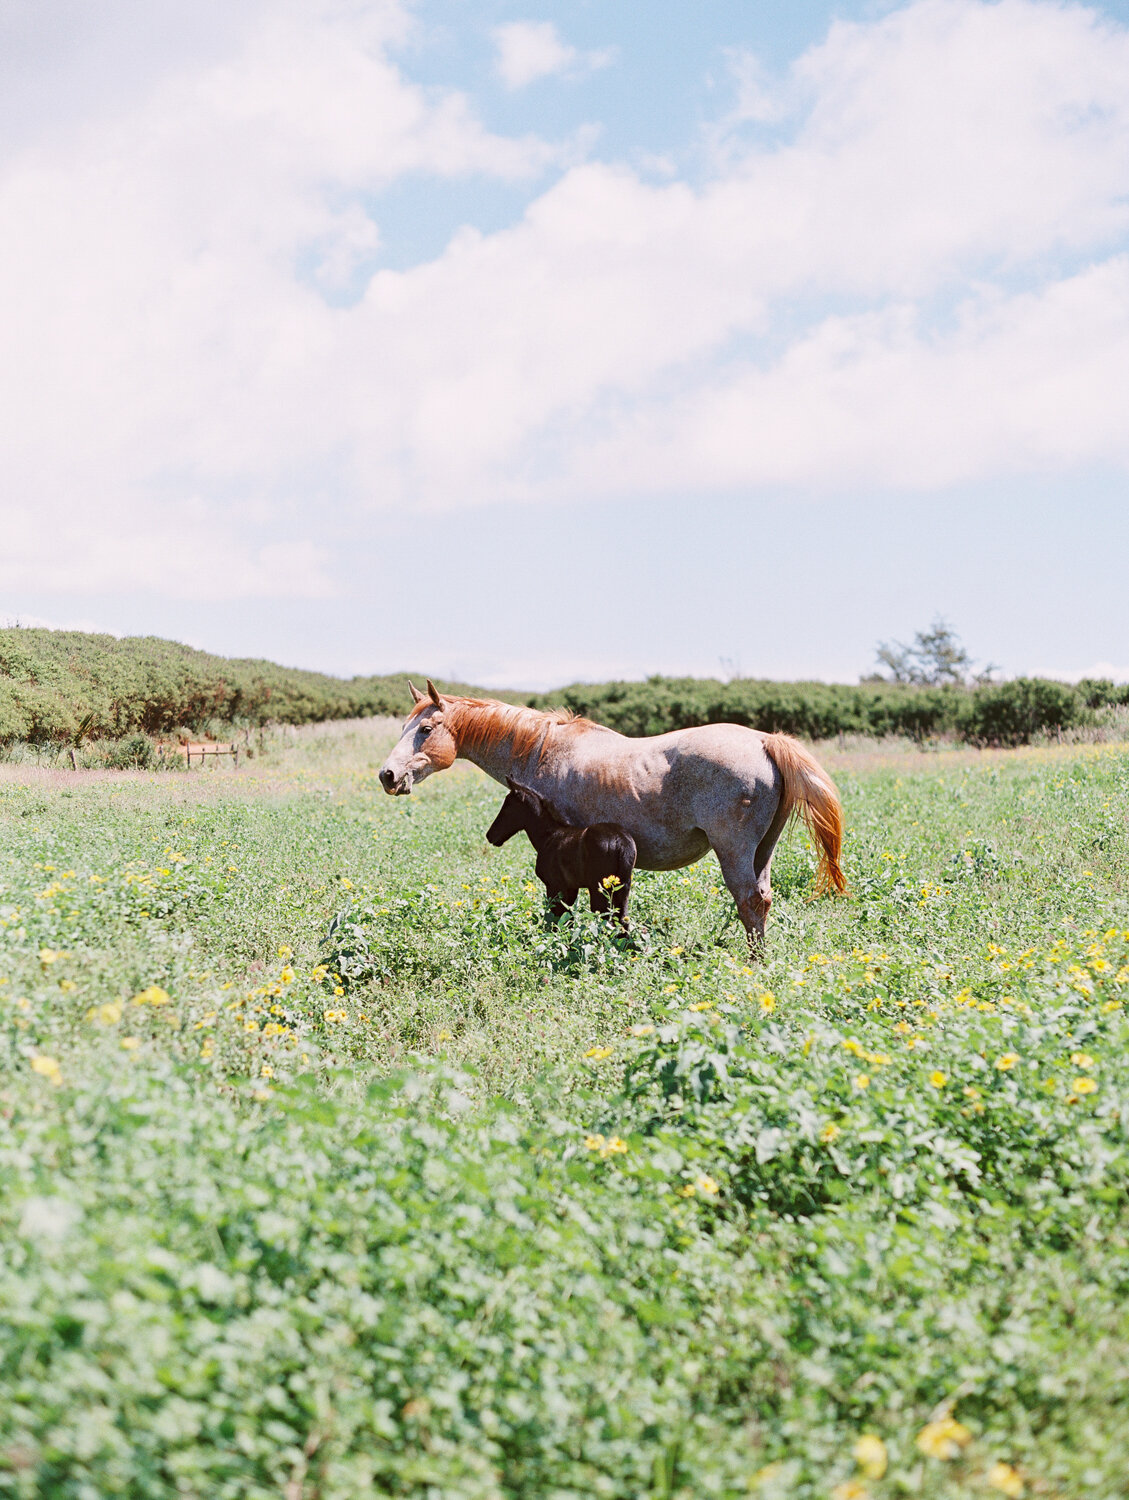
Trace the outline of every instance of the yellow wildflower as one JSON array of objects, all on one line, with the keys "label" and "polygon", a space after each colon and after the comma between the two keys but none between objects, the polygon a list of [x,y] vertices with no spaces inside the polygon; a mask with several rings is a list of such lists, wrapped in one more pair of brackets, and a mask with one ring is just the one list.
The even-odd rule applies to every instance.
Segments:
[{"label": "yellow wildflower", "polygon": [[720,1187],[718,1183],[708,1175],[702,1174],[695,1181],[693,1185],[697,1191],[710,1196],[714,1196],[720,1194]]},{"label": "yellow wildflower", "polygon": [[289,965],[285,965],[280,972],[279,979],[282,984],[287,985],[293,982],[295,977],[295,971]]},{"label": "yellow wildflower", "polygon": [[644,1037],[653,1034],[655,1030],[654,1026],[650,1024],[639,1024],[629,1027],[629,1034],[634,1037]]},{"label": "yellow wildflower", "polygon": [[611,1055],[612,1049],[606,1046],[593,1046],[586,1051],[583,1055],[586,1059],[597,1060],[601,1060]]},{"label": "yellow wildflower", "polygon": [[335,997],[343,997],[345,993],[344,987],[339,985],[334,988],[333,993]]},{"label": "yellow wildflower", "polygon": [[1090,1070],[1094,1065],[1094,1061],[1093,1057],[1083,1052],[1073,1052],[1070,1057],[1070,1061],[1073,1066],[1085,1070]]},{"label": "yellow wildflower", "polygon": [[69,978],[65,978],[59,982],[59,988],[65,992],[70,992],[76,989],[77,985],[75,981]]},{"label": "yellow wildflower", "polygon": [[994,1066],[999,1071],[1007,1071],[1013,1068],[1019,1060],[1018,1055],[1010,1052],[1002,1055],[996,1059]]},{"label": "yellow wildflower", "polygon": [[929,1077],[929,1082],[932,1087],[938,1090],[943,1089],[946,1085],[948,1081],[947,1075],[939,1070],[934,1070]]},{"label": "yellow wildflower", "polygon": [[292,948],[287,945],[280,945],[277,951],[277,955],[280,959],[289,960],[292,956]]},{"label": "yellow wildflower", "polygon": [[1024,1491],[1024,1483],[1018,1471],[1008,1463],[999,1461],[994,1463],[985,1476],[988,1486],[1009,1497],[1021,1497]]},{"label": "yellow wildflower", "polygon": [[88,1011],[86,1018],[100,1024],[109,1025],[117,1024],[120,1020],[122,1015],[122,1005],[118,1002],[107,1002]]},{"label": "yellow wildflower", "polygon": [[269,1078],[273,1076],[273,1067],[268,1063],[264,1062],[261,1067],[260,1077]]},{"label": "yellow wildflower", "polygon": [[829,1122],[820,1133],[819,1138],[821,1142],[829,1144],[834,1142],[838,1138],[841,1133],[840,1127],[834,1123]]},{"label": "yellow wildflower", "polygon": [[449,1030],[445,1028],[441,1028],[437,1033],[437,1041],[441,1042],[445,1042],[453,1040],[453,1033]]},{"label": "yellow wildflower", "polygon": [[594,1133],[586,1135],[585,1140],[585,1147],[590,1151],[598,1151],[605,1145],[605,1138],[602,1134]]},{"label": "yellow wildflower", "polygon": [[324,1019],[327,1023],[334,1024],[345,1022],[347,1018],[347,1013],[343,1010],[338,1010],[328,1009],[323,1012]]},{"label": "yellow wildflower", "polygon": [[1087,1095],[1096,1091],[1098,1087],[1097,1083],[1093,1079],[1083,1076],[1074,1079],[1071,1086],[1074,1093],[1078,1095]]},{"label": "yellow wildflower", "polygon": [[134,996],[131,1003],[138,1006],[147,1005],[160,1006],[170,1003],[170,998],[167,992],[159,986],[153,985]]},{"label": "yellow wildflower", "polygon": [[138,1049],[141,1044],[140,1039],[135,1036],[129,1036],[121,1038],[120,1046],[125,1050],[130,1051]]},{"label": "yellow wildflower", "polygon": [[886,1447],[881,1438],[874,1434],[867,1433],[860,1436],[855,1443],[852,1452],[857,1463],[868,1479],[881,1479],[886,1472],[888,1460]]},{"label": "yellow wildflower", "polygon": [[714,1008],[714,1002],[705,999],[690,1006],[689,1010],[696,1013],[710,1010]]},{"label": "yellow wildflower", "polygon": [[765,992],[759,996],[759,1004],[763,1012],[767,1014],[773,1012],[776,1006],[775,996],[770,992]]},{"label": "yellow wildflower", "polygon": [[950,1417],[926,1424],[917,1437],[916,1446],[926,1456],[944,1460],[951,1460],[960,1456],[961,1451],[971,1440],[971,1433],[965,1426]]},{"label": "yellow wildflower", "polygon": [[855,1089],[861,1091],[868,1089],[870,1084],[870,1076],[864,1073],[860,1073],[854,1077],[852,1081]]},{"label": "yellow wildflower", "polygon": [[850,1479],[835,1486],[831,1491],[832,1500],[868,1500],[869,1492],[865,1485],[856,1479]]},{"label": "yellow wildflower", "polygon": [[749,1489],[755,1489],[772,1480],[781,1472],[782,1464],[777,1461],[764,1466],[753,1475],[749,1482]]},{"label": "yellow wildflower", "polygon": [[600,1148],[600,1154],[604,1157],[615,1154],[622,1154],[628,1152],[628,1143],[616,1135],[607,1139]]},{"label": "yellow wildflower", "polygon": [[62,1081],[60,1065],[56,1059],[49,1056],[39,1055],[29,1060],[32,1070],[45,1077],[56,1086],[60,1085]]}]

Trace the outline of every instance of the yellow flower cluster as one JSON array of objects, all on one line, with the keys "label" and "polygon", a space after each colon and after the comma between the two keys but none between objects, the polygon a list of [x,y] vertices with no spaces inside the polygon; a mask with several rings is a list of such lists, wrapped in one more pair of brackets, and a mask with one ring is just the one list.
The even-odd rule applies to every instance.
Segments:
[{"label": "yellow flower cluster", "polygon": [[963,1449],[971,1440],[971,1433],[967,1427],[950,1416],[928,1423],[919,1433],[915,1442],[918,1449],[928,1457],[948,1461],[959,1457]]},{"label": "yellow flower cluster", "polygon": [[586,1135],[584,1143],[587,1150],[598,1154],[603,1160],[613,1155],[626,1153],[629,1148],[627,1142],[617,1136],[606,1137],[598,1132]]}]

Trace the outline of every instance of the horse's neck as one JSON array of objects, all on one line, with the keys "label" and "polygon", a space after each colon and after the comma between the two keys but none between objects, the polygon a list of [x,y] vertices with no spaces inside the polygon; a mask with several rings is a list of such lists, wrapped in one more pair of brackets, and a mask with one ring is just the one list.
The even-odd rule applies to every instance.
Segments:
[{"label": "horse's neck", "polygon": [[500,736],[493,740],[468,747],[458,743],[457,752],[458,757],[467,759],[504,786],[509,778],[533,786],[536,781],[536,770],[540,756],[540,746],[523,756],[516,754],[508,736]]}]

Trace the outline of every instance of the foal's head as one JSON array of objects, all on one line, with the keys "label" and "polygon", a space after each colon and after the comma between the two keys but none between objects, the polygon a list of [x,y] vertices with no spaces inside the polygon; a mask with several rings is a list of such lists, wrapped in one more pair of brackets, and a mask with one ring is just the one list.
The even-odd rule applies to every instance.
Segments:
[{"label": "foal's head", "polygon": [[494,821],[486,833],[487,841],[496,846],[501,846],[516,833],[524,830],[533,836],[561,825],[561,821],[550,804],[535,791],[508,778],[506,783],[510,789]]}]

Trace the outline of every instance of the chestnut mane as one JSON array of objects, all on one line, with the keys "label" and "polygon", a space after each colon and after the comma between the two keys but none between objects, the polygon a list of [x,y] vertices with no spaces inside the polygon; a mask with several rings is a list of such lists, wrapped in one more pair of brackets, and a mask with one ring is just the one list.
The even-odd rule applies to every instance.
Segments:
[{"label": "chestnut mane", "polygon": [[[545,711],[503,703],[497,700],[441,696],[448,715],[447,721],[461,752],[504,741],[510,744],[516,757],[524,757],[545,746],[553,729],[582,732],[600,727],[589,720],[562,709]],[[426,707],[426,700],[417,707]]]}]

